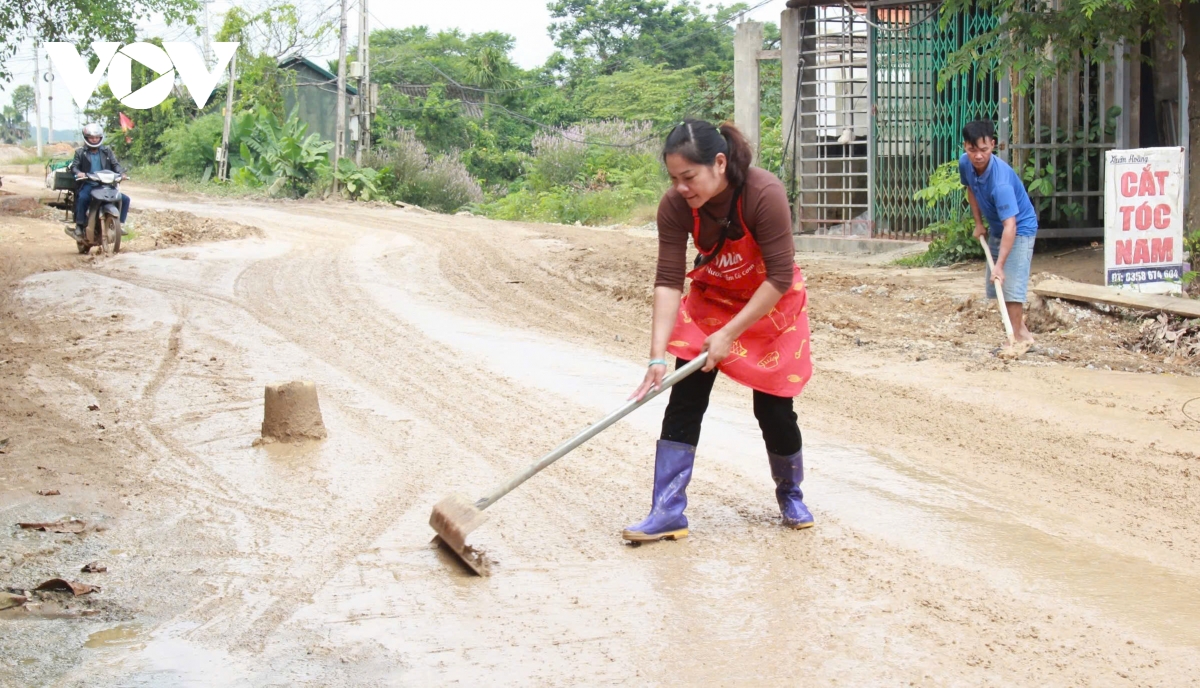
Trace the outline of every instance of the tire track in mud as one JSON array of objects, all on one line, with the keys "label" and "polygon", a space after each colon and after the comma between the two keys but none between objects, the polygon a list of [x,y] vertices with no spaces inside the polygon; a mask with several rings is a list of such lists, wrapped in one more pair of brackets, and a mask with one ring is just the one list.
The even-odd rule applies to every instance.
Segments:
[{"label": "tire track in mud", "polygon": [[[304,548],[310,556],[315,549],[335,549],[346,544],[349,554],[357,553],[382,527],[380,516],[395,511],[397,504],[393,502],[380,503],[373,513],[357,513],[338,518],[336,511],[317,515],[320,526],[314,525],[312,514],[300,515],[301,509],[284,505],[268,506],[257,503],[253,495],[240,493],[235,496],[224,494],[204,494],[204,500],[195,500],[199,506],[206,500],[222,504],[233,514],[250,518],[251,527],[259,534],[249,536],[252,540],[265,541],[272,530],[282,527],[293,528],[308,525],[314,535],[323,531],[337,534],[324,536],[337,540],[323,548],[314,541]],[[239,618],[238,610],[242,605],[238,596],[223,588],[188,612],[185,616],[200,616],[206,622],[188,635],[201,635],[212,631],[211,622],[224,620],[234,625],[232,644],[261,648],[267,631],[272,630],[303,600],[296,594],[313,588],[313,581],[305,580],[289,586],[276,586],[282,597],[291,597],[286,603],[276,602],[250,620]],[[236,299],[223,297],[167,280],[135,277],[126,279],[129,283],[157,291],[176,301],[208,304],[213,307],[233,309],[251,315]],[[178,369],[180,322],[173,330],[168,355],[145,398],[152,400]],[[207,462],[155,422],[151,422],[154,437],[178,455],[190,458],[190,463],[207,468]],[[205,492],[193,475],[175,481],[179,487]],[[358,537],[354,536],[354,520],[375,527]],[[203,479],[227,485],[227,480],[210,468]],[[260,569],[271,571],[270,559],[257,552],[253,557],[261,560]],[[274,558],[276,568],[296,563],[293,557]],[[327,572],[327,563],[336,566],[341,562],[324,562],[309,568]],[[144,414],[154,420],[156,413],[152,403]],[[237,558],[245,558],[248,553],[231,553]]]},{"label": "tire track in mud", "polygon": [[[300,280],[295,279],[304,272],[295,269],[295,265],[285,260],[279,272],[294,283],[286,301],[269,289],[254,294],[256,300],[266,303],[294,303],[296,291],[310,295],[331,294],[333,311],[356,315],[358,311],[344,299],[336,283],[330,283],[328,278]],[[430,414],[438,418],[453,418],[458,402],[453,396],[445,398],[437,390],[452,388],[454,380],[443,377],[426,383],[427,375],[418,373],[410,376],[404,375],[390,385],[393,396],[398,395],[440,401],[441,406]],[[248,636],[261,637],[281,621],[295,604],[281,602],[260,617],[257,626],[247,631]],[[206,299],[209,295],[186,289],[181,289],[162,280],[132,279],[133,282],[162,291],[181,299]],[[389,322],[380,327],[372,327],[372,341],[385,341],[388,335],[394,335],[396,323]],[[491,417],[471,416],[468,420],[476,425],[476,434],[482,436],[491,433]],[[511,400],[504,395],[489,395],[479,400],[484,407],[505,407]],[[305,323],[289,340],[302,342],[306,333],[311,337],[312,332],[321,330],[315,323]],[[341,542],[350,554],[364,544],[342,536]],[[269,327],[280,327],[279,319],[264,318],[260,309],[259,321]],[[442,425],[443,431],[448,433],[462,428],[452,423]],[[363,383],[368,382],[363,374],[354,375],[352,371],[341,370]],[[438,368],[453,369],[452,361],[439,362]],[[520,418],[513,417],[510,427],[521,428]],[[387,369],[388,361],[377,361],[373,367]],[[355,323],[355,329],[360,329],[364,320],[375,326],[374,322],[367,318]],[[316,304],[305,304],[303,309],[317,312]],[[218,299],[240,307],[236,299]],[[310,582],[304,582],[295,587],[311,588]],[[346,278],[340,276],[333,282],[345,282]],[[290,322],[290,316],[284,315],[283,321]],[[369,347],[357,351],[368,351],[373,347]],[[337,341],[334,346],[345,344]],[[297,280],[301,286],[295,288]],[[525,451],[527,457],[532,451]]]}]

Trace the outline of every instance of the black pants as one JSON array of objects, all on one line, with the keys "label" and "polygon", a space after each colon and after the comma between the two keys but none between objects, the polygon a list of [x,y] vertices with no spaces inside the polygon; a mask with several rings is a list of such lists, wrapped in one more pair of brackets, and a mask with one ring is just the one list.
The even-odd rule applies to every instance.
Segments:
[{"label": "black pants", "polygon": [[[709,372],[697,371],[672,387],[662,426],[661,439],[697,446],[702,422],[718,372],[715,368]],[[789,456],[799,452],[802,447],[802,439],[791,397],[774,396],[755,390],[753,394],[754,413],[760,427],[768,452]],[[676,359],[676,369],[686,365],[688,361]]]}]

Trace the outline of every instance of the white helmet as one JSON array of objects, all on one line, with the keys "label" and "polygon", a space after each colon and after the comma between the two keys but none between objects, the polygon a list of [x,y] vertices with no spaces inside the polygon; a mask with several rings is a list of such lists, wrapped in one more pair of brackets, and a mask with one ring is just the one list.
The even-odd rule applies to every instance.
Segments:
[{"label": "white helmet", "polygon": [[[102,144],[105,135],[103,128],[100,124],[94,122],[86,125],[83,129],[84,142],[88,148],[97,148]],[[100,140],[95,143],[88,141],[88,137],[98,137]]]}]

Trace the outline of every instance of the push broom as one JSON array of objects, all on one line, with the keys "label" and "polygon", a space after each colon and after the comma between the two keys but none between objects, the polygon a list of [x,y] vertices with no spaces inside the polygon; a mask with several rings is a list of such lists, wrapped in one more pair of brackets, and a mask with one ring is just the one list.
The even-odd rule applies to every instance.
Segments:
[{"label": "push broom", "polygon": [[586,428],[525,469],[494,489],[490,494],[474,502],[458,494],[447,496],[434,506],[429,523],[437,535],[434,539],[445,545],[476,574],[486,576],[490,574],[488,561],[481,552],[465,544],[466,537],[487,519],[483,511],[536,474],[658,395],[701,368],[707,360],[708,352],[703,352],[693,360],[664,378],[657,390],[650,391],[640,399],[627,402],[597,422]]}]

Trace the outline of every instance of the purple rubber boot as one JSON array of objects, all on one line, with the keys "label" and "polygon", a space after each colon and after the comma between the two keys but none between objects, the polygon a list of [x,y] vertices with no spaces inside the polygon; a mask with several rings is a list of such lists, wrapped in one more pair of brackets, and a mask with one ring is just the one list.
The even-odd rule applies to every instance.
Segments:
[{"label": "purple rubber boot", "polygon": [[814,519],[803,501],[803,495],[799,486],[803,479],[803,449],[793,455],[787,456],[768,452],[772,475],[776,484],[776,494],[784,525],[794,529],[808,528],[814,526]]},{"label": "purple rubber boot", "polygon": [[687,503],[685,491],[691,477],[696,446],[660,439],[657,444],[653,493],[651,511],[646,519],[623,530],[623,538],[633,542],[643,542],[664,539],[678,540],[688,535],[688,522],[683,513]]}]

